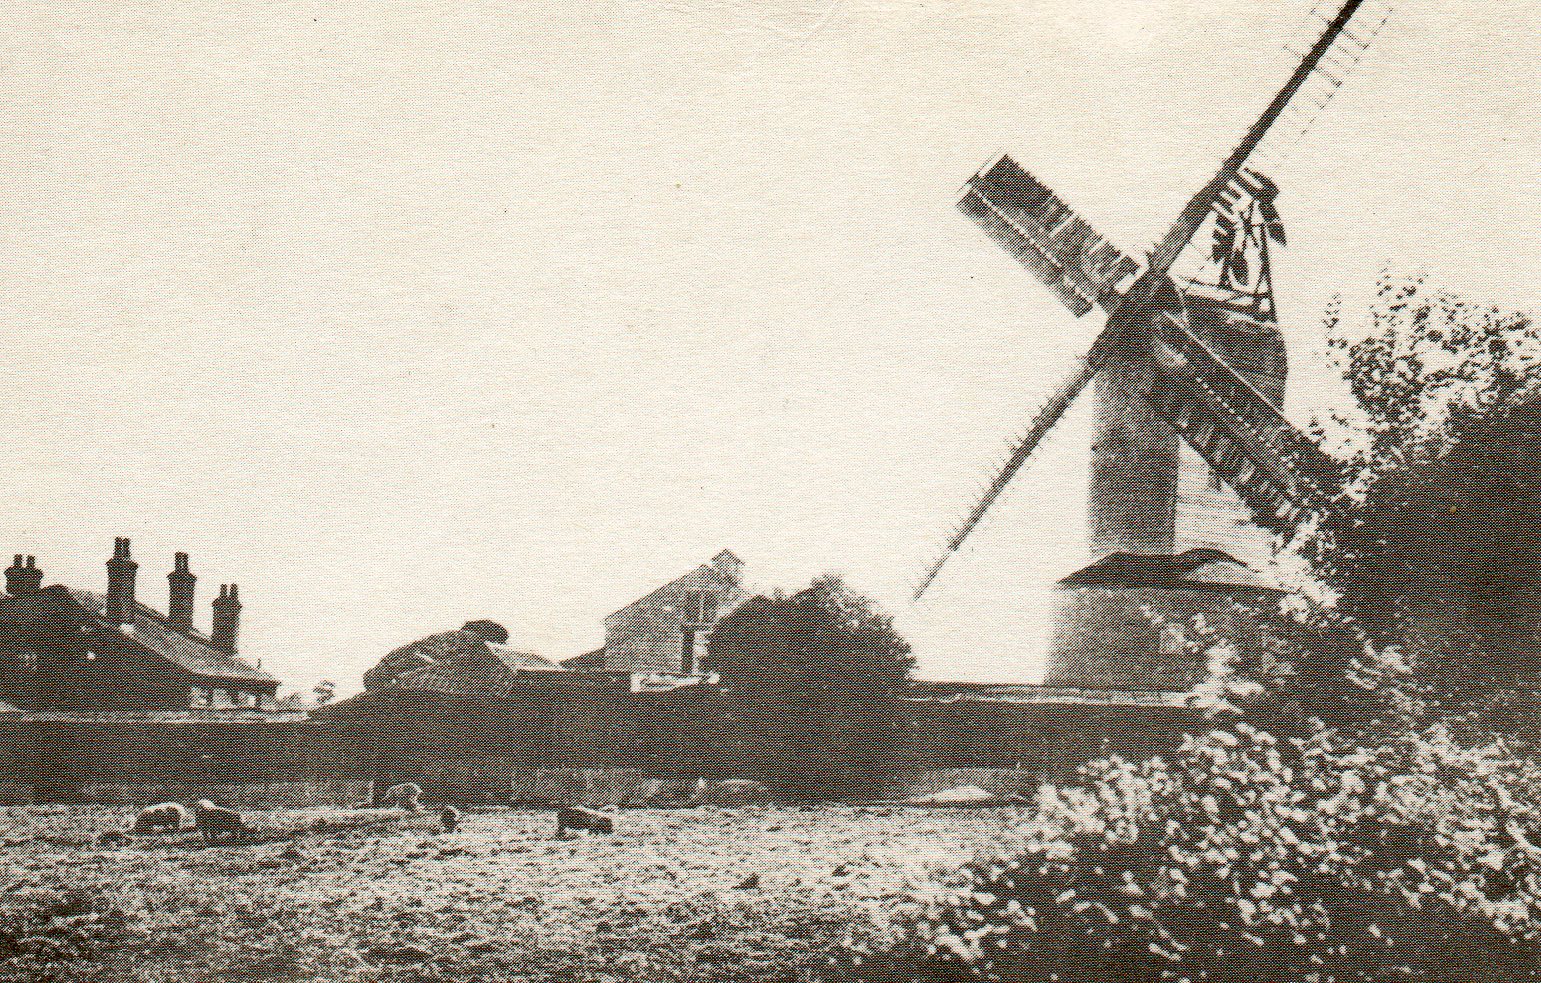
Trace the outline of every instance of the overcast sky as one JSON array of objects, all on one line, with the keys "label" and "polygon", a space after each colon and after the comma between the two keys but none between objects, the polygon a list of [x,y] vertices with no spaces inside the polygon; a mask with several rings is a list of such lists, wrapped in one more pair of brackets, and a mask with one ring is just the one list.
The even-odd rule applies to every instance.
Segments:
[{"label": "overcast sky", "polygon": [[[1125,248],[1146,249],[1237,138],[1288,70],[1278,47],[1308,4],[1243,0],[852,2],[423,3],[408,5],[160,2],[4,3],[0,105],[0,310],[6,338],[0,554],[35,553],[51,581],[101,588],[113,536],[132,536],[143,598],[162,608],[173,550],[192,552],[202,624],[220,581],[242,584],[244,650],[296,687],[333,677],[345,691],[391,646],[480,617],[505,623],[518,643],[560,658],[600,644],[604,614],[730,546],[758,585],[792,587],[834,570],[896,611],[929,677],[1030,680],[1040,674],[1049,583],[1083,562],[1088,408],[1080,405],[918,611],[906,595],[1001,453],[1099,325],[1074,319],[954,208],[958,186],[997,151],[1010,151]],[[1292,415],[1324,402],[1320,309],[1335,292],[1362,293],[1382,267],[1430,270],[1442,284],[1506,306],[1534,308],[1541,274],[1541,8],[1522,0],[1406,4],[1277,180],[1291,244],[1276,274],[1292,357]]]}]

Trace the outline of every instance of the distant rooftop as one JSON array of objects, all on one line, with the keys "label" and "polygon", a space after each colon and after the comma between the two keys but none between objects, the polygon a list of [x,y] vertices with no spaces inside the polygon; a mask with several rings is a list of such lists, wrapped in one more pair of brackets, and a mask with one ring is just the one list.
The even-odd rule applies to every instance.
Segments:
[{"label": "distant rooftop", "polygon": [[[208,677],[277,683],[273,676],[252,666],[236,655],[216,649],[204,634],[191,630],[185,633],[169,627],[167,616],[145,605],[137,603],[129,629],[135,640],[193,674]],[[69,594],[82,606],[97,616],[106,617],[106,600],[104,596],[91,592],[69,588]]]},{"label": "distant rooftop", "polygon": [[[137,602],[130,622],[123,632],[148,650],[194,675],[221,680],[238,680],[277,684],[276,679],[262,670],[252,666],[237,656],[214,647],[206,635],[195,631],[182,632],[169,626],[167,616]],[[0,596],[0,622],[29,622],[45,616],[50,607],[64,597],[78,605],[89,616],[107,623],[105,596],[92,592],[56,585],[27,596]]]}]

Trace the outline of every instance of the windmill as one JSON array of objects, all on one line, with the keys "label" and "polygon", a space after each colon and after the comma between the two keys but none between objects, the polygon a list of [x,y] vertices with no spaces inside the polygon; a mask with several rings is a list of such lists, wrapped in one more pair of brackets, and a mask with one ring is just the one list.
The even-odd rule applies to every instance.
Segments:
[{"label": "windmill", "polygon": [[[1326,456],[1281,414],[1287,365],[1273,297],[1271,249],[1286,244],[1275,183],[1263,174],[1271,148],[1308,128],[1390,16],[1383,4],[1351,0],[1312,21],[1309,43],[1292,74],[1208,183],[1191,199],[1142,263],[1103,238],[1067,204],[1008,156],[999,158],[967,182],[958,207],[1036,276],[1078,318],[1100,308],[1107,324],[1069,377],[1043,406],[914,593],[918,601],[1078,396],[1095,382],[1097,424],[1089,484],[1090,544],[1096,563],[1066,579],[1047,681],[1083,685],[1181,686],[1185,670],[1167,665],[1147,609],[1178,619],[1220,604],[1221,593],[1269,593],[1271,585],[1233,554],[1268,552],[1275,536],[1289,535],[1328,506],[1334,492],[1334,470]],[[1202,542],[1206,548],[1176,551],[1185,542]]]}]

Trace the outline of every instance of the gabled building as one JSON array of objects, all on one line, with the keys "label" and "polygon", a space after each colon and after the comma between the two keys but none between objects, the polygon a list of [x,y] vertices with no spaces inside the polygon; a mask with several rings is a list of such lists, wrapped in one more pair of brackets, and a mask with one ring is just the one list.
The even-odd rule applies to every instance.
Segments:
[{"label": "gabled building", "polygon": [[24,711],[272,711],[278,681],[237,655],[241,603],[237,584],[223,585],[213,603],[212,630],[206,635],[193,626],[195,579],[186,553],[178,553],[170,574],[167,613],[157,611],[136,600],[137,563],[132,559],[129,539],[119,538],[108,562],[107,592],[100,594],[61,585],[42,586],[43,575],[34,557],[17,555],[5,575],[5,592],[0,597],[0,701]]},{"label": "gabled building", "polygon": [[700,675],[708,638],[715,623],[749,596],[743,586],[744,562],[729,550],[724,550],[708,562],[609,615],[605,620],[605,641],[602,665],[598,653],[588,653],[566,663],[569,669],[581,668],[687,676]]}]

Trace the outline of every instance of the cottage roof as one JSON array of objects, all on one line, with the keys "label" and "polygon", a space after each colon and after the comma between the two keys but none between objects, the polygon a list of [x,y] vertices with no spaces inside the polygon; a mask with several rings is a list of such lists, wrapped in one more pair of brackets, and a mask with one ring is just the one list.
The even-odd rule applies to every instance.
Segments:
[{"label": "cottage roof", "polygon": [[[237,656],[214,647],[207,636],[195,630],[180,631],[169,626],[167,616],[142,604],[136,603],[134,613],[125,633],[145,647],[193,674],[212,678],[276,684],[277,680],[269,674],[252,666]],[[72,598],[93,615],[106,620],[106,600],[104,596],[88,591],[68,589]]]},{"label": "cottage roof", "polygon": [[[277,680],[234,655],[215,648],[206,636],[195,631],[185,634],[169,626],[167,616],[137,602],[132,620],[123,630],[123,635],[134,640],[144,649],[163,658],[193,675],[219,680],[230,680],[277,685]],[[58,601],[67,600],[73,603],[85,618],[103,627],[117,627],[106,618],[106,599],[100,594],[55,585],[30,596],[6,596],[0,600],[0,622],[38,624],[58,614]]]},{"label": "cottage roof", "polygon": [[527,670],[532,671],[559,671],[564,668],[557,662],[532,652],[521,651],[506,645],[488,642],[486,647],[505,667],[515,671]]},{"label": "cottage roof", "polygon": [[1285,590],[1223,551],[1211,548],[1196,548],[1177,555],[1155,555],[1115,552],[1062,579],[1059,584],[1066,586],[1105,586],[1158,588],[1237,589],[1284,594]]},{"label": "cottage roof", "polygon": [[[365,689],[383,688],[414,672],[432,668],[444,662],[472,655],[481,658],[491,657],[510,670],[558,670],[562,667],[543,656],[506,645],[508,634],[501,627],[489,622],[470,622],[460,629],[433,634],[393,649],[374,667],[364,673]],[[485,630],[488,625],[497,628],[496,632]]]},{"label": "cottage roof", "polygon": [[532,653],[518,652],[505,647],[487,643],[479,650],[468,650],[439,661],[432,665],[406,673],[385,687],[397,691],[437,693],[450,696],[469,697],[491,702],[508,698],[518,685],[518,677],[533,672],[563,672],[560,666]]},{"label": "cottage roof", "polygon": [[486,699],[507,696],[517,674],[524,672],[562,672],[562,666],[540,655],[487,639],[485,633],[468,628],[438,633],[392,650],[365,678],[366,688],[440,693]]}]

